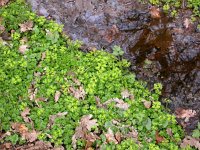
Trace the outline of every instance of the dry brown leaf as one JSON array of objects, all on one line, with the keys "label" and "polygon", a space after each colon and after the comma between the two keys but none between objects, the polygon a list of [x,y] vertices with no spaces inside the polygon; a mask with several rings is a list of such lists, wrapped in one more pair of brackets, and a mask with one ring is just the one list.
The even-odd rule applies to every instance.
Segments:
[{"label": "dry brown leaf", "polygon": [[116,102],[115,106],[121,109],[126,110],[129,108],[129,104],[124,102],[123,100],[116,98],[112,98],[114,99],[111,99],[107,101],[104,103],[103,104],[103,105],[107,105],[112,102]]},{"label": "dry brown leaf", "polygon": [[28,49],[27,50],[28,46],[29,45],[22,45],[19,47],[19,51],[21,54],[25,54],[25,53]]},{"label": "dry brown leaf", "polygon": [[189,145],[190,146],[192,146],[198,149],[199,150],[200,150],[200,139],[194,138],[190,136],[188,136],[184,138],[180,146],[181,148],[185,148]]},{"label": "dry brown leaf", "polygon": [[116,132],[115,135],[115,137],[118,142],[119,143],[120,143],[122,138],[122,134],[120,132]]},{"label": "dry brown leaf", "polygon": [[5,5],[10,1],[8,0],[0,0],[0,6],[4,6]]},{"label": "dry brown leaf", "polygon": [[102,105],[99,97],[97,96],[95,96],[96,103],[98,107],[103,107],[103,105]]},{"label": "dry brown leaf", "polygon": [[0,144],[0,149],[3,150],[9,150],[7,149],[11,150],[14,149],[12,147],[12,143],[5,142],[7,143]]},{"label": "dry brown leaf", "polygon": [[28,128],[23,124],[19,123],[12,123],[11,125],[14,130],[15,131],[21,134],[21,135],[27,132],[28,132]]},{"label": "dry brown leaf", "polygon": [[84,100],[86,93],[82,86],[81,86],[77,89],[75,89],[75,88],[71,86],[69,89],[69,91],[76,99],[81,100],[81,99]]},{"label": "dry brown leaf", "polygon": [[81,83],[78,79],[74,78],[72,78],[73,82],[78,86],[82,85],[81,84]]},{"label": "dry brown leaf", "polygon": [[0,134],[0,140],[4,139],[6,137],[11,135],[11,132],[7,131],[6,133],[2,134]]},{"label": "dry brown leaf", "polygon": [[164,137],[160,136],[158,131],[157,130],[155,135],[156,139],[156,142],[157,144],[162,142],[164,139]]},{"label": "dry brown leaf", "polygon": [[173,136],[172,129],[171,128],[167,128],[166,131],[168,135],[172,137]]},{"label": "dry brown leaf", "polygon": [[51,115],[49,118],[49,122],[47,126],[47,128],[51,128],[51,127],[54,123],[56,118],[62,117],[67,115],[69,113],[67,112],[61,112],[63,113],[58,113],[54,115]]},{"label": "dry brown leaf", "polygon": [[145,107],[145,108],[149,109],[151,107],[152,103],[151,101],[144,100],[142,101]]},{"label": "dry brown leaf", "polygon": [[27,141],[32,142],[36,141],[39,134],[40,133],[35,131],[35,130],[31,130],[33,131],[26,132],[22,134],[22,138],[26,139]]},{"label": "dry brown leaf", "polygon": [[0,25],[0,33],[1,33],[5,31],[5,27],[2,25]]},{"label": "dry brown leaf", "polygon": [[56,91],[54,98],[55,102],[59,102],[58,101],[61,95],[61,92],[60,91]]},{"label": "dry brown leaf", "polygon": [[123,99],[128,98],[131,96],[131,95],[128,90],[123,90],[121,93],[121,95]]},{"label": "dry brown leaf", "polygon": [[24,45],[25,44],[28,42],[28,38],[27,37],[23,37],[20,41],[20,43]]},{"label": "dry brown leaf", "polygon": [[81,125],[85,127],[86,127],[87,130],[90,131],[92,127],[99,125],[97,123],[97,119],[91,119],[92,117],[91,113],[90,115],[84,115],[81,119]]},{"label": "dry brown leaf", "polygon": [[33,144],[34,143],[28,143],[27,145],[23,145],[15,148],[15,150],[52,150],[53,147],[50,142],[37,141]]},{"label": "dry brown leaf", "polygon": [[22,32],[25,32],[31,30],[32,30],[33,26],[33,21],[28,21],[22,24],[19,24],[20,28],[21,33]]},{"label": "dry brown leaf", "polygon": [[32,83],[28,90],[29,99],[32,101],[33,100],[35,100],[37,92],[37,88],[34,87],[34,83],[33,85]]},{"label": "dry brown leaf", "polygon": [[86,149],[87,149],[92,146],[93,143],[98,139],[100,138],[95,134],[90,132],[88,135],[87,133],[85,137],[87,142],[85,148]]},{"label": "dry brown leaf", "polygon": [[152,18],[156,19],[160,19],[161,17],[160,9],[154,6],[150,8],[150,14]]},{"label": "dry brown leaf", "polygon": [[113,132],[109,127],[107,133],[105,133],[105,137],[106,137],[108,143],[112,142],[116,144],[118,144],[118,142],[115,137]]},{"label": "dry brown leaf", "polygon": [[186,123],[188,121],[190,117],[194,117],[196,115],[196,111],[191,109],[189,109],[177,108],[175,112],[177,118],[179,118],[184,119],[185,118]]},{"label": "dry brown leaf", "polygon": [[188,29],[191,23],[190,19],[187,18],[185,19],[183,24],[186,29]]},{"label": "dry brown leaf", "polygon": [[25,139],[30,142],[34,142],[37,138],[39,134],[39,133],[34,130],[30,131],[28,131],[28,129],[24,124],[18,123],[12,123],[11,125],[15,132],[17,132],[21,135],[23,139]]},{"label": "dry brown leaf", "polygon": [[96,134],[90,133],[88,135],[88,131],[90,131],[92,127],[99,125],[97,124],[97,120],[96,119],[92,119],[91,120],[92,116],[91,114],[87,115],[82,116],[82,118],[81,119],[78,127],[76,127],[75,132],[75,133],[72,137],[72,144],[74,149],[76,149],[76,145],[77,139],[82,138],[88,141],[88,147],[90,147],[90,144],[94,142],[98,137]]},{"label": "dry brown leaf", "polygon": [[44,60],[46,57],[46,52],[42,52],[41,60]]},{"label": "dry brown leaf", "polygon": [[138,134],[137,130],[132,127],[130,127],[130,131],[131,130],[127,135],[124,136],[126,137],[136,139],[138,138]]},{"label": "dry brown leaf", "polygon": [[23,112],[21,112],[22,119],[23,117],[24,122],[28,123],[32,121],[31,120],[29,117],[26,116],[30,114],[30,110],[31,109],[27,108],[26,109],[25,108]]}]

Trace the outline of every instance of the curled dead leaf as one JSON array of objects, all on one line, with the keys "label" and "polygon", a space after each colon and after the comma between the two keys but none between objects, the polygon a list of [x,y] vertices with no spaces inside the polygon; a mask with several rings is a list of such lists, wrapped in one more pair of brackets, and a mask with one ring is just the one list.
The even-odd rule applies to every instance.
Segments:
[{"label": "curled dead leaf", "polygon": [[60,91],[56,91],[54,98],[55,102],[59,102],[58,101],[61,95],[61,92]]},{"label": "curled dead leaf", "polygon": [[25,32],[31,30],[32,30],[33,26],[33,21],[28,21],[22,24],[19,24],[20,28],[21,33],[22,32]]}]

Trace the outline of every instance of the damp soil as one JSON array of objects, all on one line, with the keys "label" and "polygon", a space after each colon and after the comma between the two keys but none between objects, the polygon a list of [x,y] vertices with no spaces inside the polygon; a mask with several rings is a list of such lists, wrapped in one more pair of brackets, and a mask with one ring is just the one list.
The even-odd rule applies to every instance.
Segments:
[{"label": "damp soil", "polygon": [[173,113],[178,108],[192,109],[197,111],[197,116],[191,119],[191,123],[187,124],[186,130],[189,132],[195,128],[200,118],[200,36],[200,31],[195,23],[191,24],[187,29],[184,25],[184,20],[190,17],[192,11],[188,10],[180,10],[180,14],[177,18],[173,19],[162,13],[160,19],[153,19],[150,14],[148,5],[143,5],[134,0],[64,0],[60,1],[56,0],[27,0],[31,5],[33,10],[38,14],[55,20],[59,23],[64,25],[64,31],[72,40],[81,40],[84,44],[82,48],[83,51],[87,51],[95,49],[104,49],[109,52],[112,52],[112,47],[116,45],[120,46],[125,52],[123,57],[129,60],[132,64],[130,70],[136,73],[138,79],[142,79],[148,82],[150,87],[156,82],[161,82],[163,86],[162,96],[163,104],[165,104],[164,99],[168,98],[172,101],[169,106]]}]

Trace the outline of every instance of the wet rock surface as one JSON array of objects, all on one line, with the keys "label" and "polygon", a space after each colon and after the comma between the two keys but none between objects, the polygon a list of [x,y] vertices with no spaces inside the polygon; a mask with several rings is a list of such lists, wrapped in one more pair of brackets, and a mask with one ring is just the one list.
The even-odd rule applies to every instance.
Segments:
[{"label": "wet rock surface", "polygon": [[119,45],[125,52],[124,57],[131,61],[132,65],[130,70],[136,72],[138,79],[145,79],[151,85],[156,82],[160,82],[164,85],[163,92],[163,98],[168,98],[172,100],[170,107],[172,111],[180,107],[193,109],[197,111],[197,116],[193,119],[192,123],[188,125],[186,129],[189,131],[194,129],[200,117],[200,35],[199,29],[197,29],[197,25],[192,23],[187,26],[184,25],[184,19],[189,18],[190,12],[185,11],[181,12],[179,17],[175,19],[170,18],[161,13],[160,19],[154,19],[149,15],[149,6],[140,4],[135,0],[73,0],[75,1],[67,0],[58,1],[56,0],[27,0],[32,6],[33,10],[37,12],[37,14],[47,17],[51,17],[59,23],[64,24],[64,32],[74,40],[78,39],[84,42],[83,50],[90,50],[94,48],[100,49],[103,48],[112,53],[112,47],[115,45]]}]

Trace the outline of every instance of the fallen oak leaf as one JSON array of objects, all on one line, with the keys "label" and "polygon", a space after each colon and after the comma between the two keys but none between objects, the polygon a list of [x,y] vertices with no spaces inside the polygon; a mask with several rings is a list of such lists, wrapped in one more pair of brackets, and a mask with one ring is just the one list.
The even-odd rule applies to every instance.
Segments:
[{"label": "fallen oak leaf", "polygon": [[181,148],[185,148],[189,145],[190,146],[192,146],[198,149],[199,150],[200,150],[200,139],[194,138],[190,136],[186,136],[183,140],[181,144],[180,145]]},{"label": "fallen oak leaf", "polygon": [[19,24],[20,28],[21,33],[22,32],[25,32],[33,29],[33,21],[28,21],[22,24]]}]

